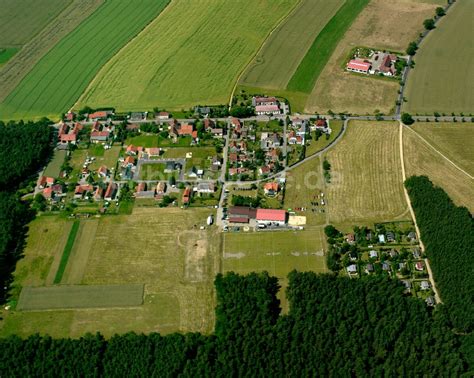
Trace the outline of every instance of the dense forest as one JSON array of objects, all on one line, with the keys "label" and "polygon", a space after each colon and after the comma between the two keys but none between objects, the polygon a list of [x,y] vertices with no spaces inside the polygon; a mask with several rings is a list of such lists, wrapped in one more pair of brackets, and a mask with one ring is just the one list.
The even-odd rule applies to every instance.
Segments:
[{"label": "dense forest", "polygon": [[472,215],[466,208],[456,206],[442,188],[434,186],[430,180],[424,176],[410,177],[405,184],[409,193],[426,250],[441,297],[446,306],[452,324],[461,332],[472,332],[474,328],[474,226]]},{"label": "dense forest", "polygon": [[450,331],[443,311],[431,310],[420,300],[403,295],[403,287],[398,281],[380,277],[371,277],[355,280],[328,275],[292,272],[289,276],[289,286],[287,293],[290,303],[290,314],[281,315],[277,297],[278,281],[265,273],[253,273],[243,277],[235,274],[218,275],[215,281],[217,300],[215,334],[210,336],[195,334],[161,336],[157,334],[141,335],[131,333],[106,339],[99,335],[87,335],[79,339],[53,339],[36,335],[24,340],[14,336],[0,341],[0,376],[39,376],[50,375],[65,376],[315,376],[459,376],[468,369],[463,352],[462,337]]},{"label": "dense forest", "polygon": [[2,159],[0,159],[0,304],[6,300],[6,294],[17,260],[21,257],[26,229],[26,225],[32,219],[33,215],[28,204],[21,201],[17,192],[18,188],[25,185],[26,181],[37,179],[35,174],[41,166],[43,166],[51,155],[52,149],[51,143],[54,133],[49,120],[44,119],[38,122],[18,123],[13,122],[6,124],[0,121],[0,149],[2,153]]}]

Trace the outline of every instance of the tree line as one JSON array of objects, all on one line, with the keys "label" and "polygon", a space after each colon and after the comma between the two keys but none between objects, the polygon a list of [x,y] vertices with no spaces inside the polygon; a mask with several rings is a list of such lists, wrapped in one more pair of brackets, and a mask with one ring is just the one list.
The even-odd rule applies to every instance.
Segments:
[{"label": "tree line", "polygon": [[468,209],[464,207],[457,207],[443,189],[434,186],[432,182],[425,176],[416,176],[410,178],[405,182],[417,220],[425,247],[442,300],[446,304],[450,319],[454,327],[463,332],[472,332],[474,328],[474,224],[472,216]]},{"label": "tree line", "polygon": [[50,157],[52,153],[51,143],[54,133],[49,120],[44,119],[37,122],[10,122],[6,124],[0,121],[0,149],[2,153],[2,159],[0,159],[0,303],[5,302],[12,273],[18,260],[22,254],[25,237],[27,230],[26,226],[35,214],[27,202],[20,200],[21,190],[28,192],[33,188],[37,177],[36,173]]},{"label": "tree line", "polygon": [[319,275],[312,273],[290,272],[287,294],[290,304],[290,312],[282,316],[277,293],[280,287],[276,278],[264,273],[252,273],[244,277],[234,273],[220,274],[215,279],[217,298],[215,334],[206,336],[197,333],[162,335],[154,333],[146,336],[132,333],[114,336],[108,340],[99,335],[87,335],[78,339],[56,339],[35,335],[23,340],[15,336],[0,340],[0,376],[72,375],[77,376],[356,376],[458,376],[469,370],[461,337],[450,330],[444,311],[429,309],[421,300],[403,295],[404,288],[398,281],[380,277],[368,277],[357,280],[331,275]]}]

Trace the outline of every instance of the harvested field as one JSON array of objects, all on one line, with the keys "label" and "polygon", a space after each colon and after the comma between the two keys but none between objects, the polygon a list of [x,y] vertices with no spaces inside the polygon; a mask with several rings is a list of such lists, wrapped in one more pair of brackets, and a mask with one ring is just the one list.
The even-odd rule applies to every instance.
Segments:
[{"label": "harvested field", "polygon": [[[103,0],[73,0],[71,4],[66,8],[55,18],[48,23],[44,28],[22,47],[20,51],[6,64],[0,68],[0,102],[3,101],[23,78],[50,49],[96,10]],[[19,1],[14,3],[20,4]]]},{"label": "harvested field", "polygon": [[[290,11],[296,0],[263,0],[259,1],[245,0],[223,1],[207,0],[195,1],[172,1],[165,11],[142,33],[120,52],[104,67],[75,107],[86,105],[96,106],[113,105],[120,110],[150,109],[157,105],[173,110],[180,110],[200,103],[213,104],[228,103],[235,82],[243,69],[259,48],[273,27]],[[146,56],[147,60],[137,59],[137,56]]]},{"label": "harvested field", "polygon": [[144,286],[139,284],[129,284],[127,285],[100,285],[96,286],[90,285],[86,286],[80,285],[45,287],[26,287],[22,290],[17,307],[18,310],[46,310],[57,309],[80,308],[95,308],[137,306],[142,305]]},{"label": "harvested field", "polygon": [[60,13],[66,7],[70,4],[72,0],[0,0],[0,47],[18,47],[26,43],[39,32]]},{"label": "harvested field", "polygon": [[395,122],[375,122],[353,121],[349,125],[344,138],[332,149],[325,155],[331,166],[331,183],[327,185],[327,198],[330,223],[351,223],[356,224],[360,222],[364,224],[377,222],[410,219],[404,195],[399,146],[399,125]]},{"label": "harvested field", "polygon": [[34,67],[0,105],[0,112],[3,118],[19,118],[41,116],[57,116],[71,107],[93,78],[99,69],[161,12],[169,0],[143,0],[139,2],[130,2],[118,0],[109,0],[100,7],[95,12],[51,49]]},{"label": "harvested field", "polygon": [[405,128],[403,133],[404,153],[405,164],[407,177],[415,175],[427,175],[434,184],[443,188],[458,206],[462,205],[467,207],[472,212],[474,212],[474,180],[460,171],[435,151],[415,133],[411,129]]},{"label": "harvested field", "polygon": [[348,112],[356,114],[372,114],[377,110],[387,114],[394,108],[399,86],[397,81],[390,79],[382,79],[345,72],[344,68],[351,50],[358,45],[403,52],[410,41],[415,39],[423,28],[423,20],[433,15],[436,4],[424,2],[417,0],[396,0],[392,1],[380,0],[372,0],[356,19],[338,45],[315,84],[306,104],[306,111],[324,113],[330,109],[335,112]]},{"label": "harvested field", "polygon": [[472,176],[474,176],[474,125],[471,123],[416,123],[410,127],[425,139],[437,150],[451,160],[462,169],[466,171]]},{"label": "harvested field", "polygon": [[[41,311],[10,311],[0,325],[0,337],[15,333],[24,336],[38,332],[42,334],[48,333],[60,337],[78,337],[87,332],[100,332],[109,337],[116,333],[135,332],[158,332],[163,333],[197,331],[206,333],[213,332],[215,307],[213,281],[219,269],[220,235],[214,228],[199,231],[200,226],[205,224],[207,216],[213,211],[205,208],[184,210],[176,208],[156,209],[158,208],[135,208],[132,214],[127,216],[120,215],[82,221],[62,282],[67,284],[76,275],[80,287],[120,285],[145,285],[143,305],[129,308],[84,308],[60,310]],[[39,254],[49,256],[52,248],[50,244],[44,243],[48,248],[31,249],[38,246],[39,238],[34,238],[38,241],[31,247],[27,246],[25,258],[19,262],[19,267],[23,266],[23,261],[29,260],[28,269],[22,268],[21,283],[25,286],[41,286],[46,283],[38,278],[40,271],[31,268],[31,262]],[[48,219],[61,225],[58,230],[73,223],[54,216],[38,218],[42,221]],[[42,233],[43,224],[32,223]],[[62,234],[67,239],[70,230],[65,228]]]},{"label": "harvested field", "polygon": [[280,26],[274,32],[265,43],[262,49],[257,55],[240,80],[241,85],[284,90],[305,55],[318,35],[344,2],[344,0],[327,1],[323,0],[303,0]]},{"label": "harvested field", "polygon": [[406,96],[408,101],[404,107],[405,111],[422,114],[432,114],[436,112],[457,113],[474,113],[474,72],[472,68],[474,64],[474,30],[473,23],[474,1],[457,1],[435,28],[422,43],[415,57],[416,65],[414,70],[410,74],[407,81]]}]

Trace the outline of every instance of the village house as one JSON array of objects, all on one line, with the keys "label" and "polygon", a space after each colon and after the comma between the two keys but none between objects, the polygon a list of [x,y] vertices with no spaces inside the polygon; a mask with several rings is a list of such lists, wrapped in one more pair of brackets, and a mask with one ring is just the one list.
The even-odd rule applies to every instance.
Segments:
[{"label": "village house", "polygon": [[150,157],[159,157],[161,153],[161,149],[157,147],[152,147],[150,148],[145,148],[145,151],[149,158]]},{"label": "village house", "polygon": [[349,265],[346,269],[349,274],[357,274],[357,266],[356,264],[352,264],[350,265]]},{"label": "village house", "polygon": [[273,166],[271,165],[267,165],[259,168],[259,174],[262,175],[267,175],[271,173],[273,168]]},{"label": "village house", "polygon": [[139,147],[132,145],[128,145],[126,149],[126,154],[128,155],[135,156],[139,153],[143,151],[143,147]]},{"label": "village house", "polygon": [[215,138],[222,138],[224,136],[224,132],[222,128],[215,128],[210,130],[211,135]]},{"label": "village house", "polygon": [[118,191],[118,186],[116,183],[110,182],[107,188],[105,193],[104,198],[106,201],[110,201],[114,200]]},{"label": "village house", "polygon": [[254,96],[252,99],[252,106],[256,107],[257,106],[275,105],[279,105],[279,101],[274,97],[268,97]]},{"label": "village house", "polygon": [[276,148],[281,146],[281,140],[280,136],[276,133],[272,133],[264,132],[261,135],[261,149],[263,150],[267,150]]},{"label": "village house", "polygon": [[165,165],[164,173],[172,173],[173,171],[180,170],[182,169],[182,165],[178,162],[174,161],[167,161]]},{"label": "village house", "polygon": [[89,184],[83,184],[81,185],[77,185],[74,192],[74,198],[77,199],[81,199],[89,193],[92,193],[93,191],[93,186]]},{"label": "village house", "polygon": [[93,199],[96,201],[101,201],[104,195],[104,189],[102,187],[98,186],[93,196]]},{"label": "village house", "polygon": [[215,184],[211,182],[200,182],[195,189],[199,194],[211,194],[215,192]]},{"label": "village house", "polygon": [[424,262],[420,261],[419,261],[415,263],[415,269],[418,271],[423,271],[424,269]]},{"label": "village house", "polygon": [[161,111],[163,112],[159,112],[156,117],[157,120],[162,121],[169,120],[170,118],[170,114],[167,112]]},{"label": "village house", "polygon": [[356,243],[355,242],[355,235],[352,233],[346,235],[346,239],[347,243],[352,244]]},{"label": "village house", "polygon": [[251,173],[250,172],[250,170],[246,168],[242,168],[238,167],[240,168],[229,168],[229,176],[233,176],[241,174],[242,175]]},{"label": "village house", "polygon": [[44,176],[40,176],[37,182],[37,185],[39,189],[41,189],[52,186],[54,183],[56,178]]},{"label": "village house", "polygon": [[374,273],[374,268],[373,264],[370,263],[366,265],[365,272],[368,274],[372,273],[373,271]]},{"label": "village house", "polygon": [[103,165],[98,169],[97,173],[99,177],[103,178],[107,178],[109,174],[109,172],[108,168],[104,165]]},{"label": "village house", "polygon": [[135,198],[140,199],[144,199],[149,198],[153,199],[155,196],[155,190],[147,190],[148,185],[144,182],[140,182],[137,186],[135,193]]},{"label": "village house", "polygon": [[293,130],[291,130],[287,135],[287,141],[289,145],[303,145],[304,143],[304,137],[300,136],[302,135],[297,135],[297,133]]},{"label": "village house", "polygon": [[265,195],[269,196],[273,196],[279,193],[280,187],[278,183],[276,182],[267,182],[269,183],[265,183],[263,188],[264,190]]},{"label": "village house", "polygon": [[371,74],[380,74],[391,77],[396,74],[395,64],[397,61],[397,56],[393,54],[382,52],[375,52],[371,58],[371,68],[369,72]]},{"label": "village house", "polygon": [[424,280],[425,281],[421,281],[420,285],[420,289],[424,291],[425,291],[430,289],[430,285],[428,281]]},{"label": "village house", "polygon": [[102,143],[104,144],[108,142],[110,137],[110,132],[107,130],[103,130],[105,131],[92,131],[90,137],[90,142],[93,143]]},{"label": "village house", "polygon": [[140,132],[140,125],[135,123],[131,124],[127,124],[126,129],[127,131],[136,132]]},{"label": "village house", "polygon": [[216,124],[213,120],[209,118],[205,118],[203,121],[203,125],[205,130],[206,131],[210,132],[209,131],[215,128]]},{"label": "village house", "polygon": [[215,172],[219,170],[221,168],[222,164],[222,160],[218,156],[214,156],[211,161],[211,165],[210,169]]},{"label": "village house", "polygon": [[111,116],[113,115],[113,112],[109,110],[110,111],[97,111],[92,113],[88,115],[89,121],[93,122],[101,120],[106,120]]},{"label": "village house", "polygon": [[255,113],[259,116],[265,115],[267,116],[271,116],[278,115],[281,113],[278,105],[259,105],[255,107]]},{"label": "village house", "polygon": [[122,167],[124,168],[128,168],[133,167],[136,163],[136,159],[132,156],[127,156],[124,160],[123,164],[122,162]]},{"label": "village house", "polygon": [[378,254],[376,250],[371,250],[369,253],[369,257],[375,259],[378,257]]},{"label": "village house", "polygon": [[74,121],[75,117],[76,117],[76,113],[71,111],[68,111],[65,116],[65,120],[68,122],[70,122]]},{"label": "village house", "polygon": [[158,199],[162,199],[166,192],[167,185],[166,182],[158,182],[156,187],[156,191],[155,198]]},{"label": "village house", "polygon": [[62,144],[66,144],[70,143],[72,144],[76,144],[79,132],[83,129],[83,125],[79,123],[76,123],[73,128],[71,128],[66,124],[62,123],[58,131],[58,135],[59,143]]},{"label": "village house", "polygon": [[183,193],[182,200],[183,205],[189,205],[192,193],[190,188],[188,187],[186,187]]}]

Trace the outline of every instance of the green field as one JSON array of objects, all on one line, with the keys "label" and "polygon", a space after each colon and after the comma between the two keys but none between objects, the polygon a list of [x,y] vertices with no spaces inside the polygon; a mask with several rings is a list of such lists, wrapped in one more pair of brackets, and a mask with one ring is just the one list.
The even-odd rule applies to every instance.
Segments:
[{"label": "green field", "polygon": [[94,171],[100,168],[100,166],[104,165],[110,170],[114,170],[116,166],[119,155],[121,150],[121,146],[114,146],[106,151],[102,145],[92,145],[87,149],[78,149],[73,152],[71,157],[70,164],[73,168],[71,175],[71,177],[74,177],[81,172],[84,163],[87,157],[95,157],[95,160],[88,166],[89,170]]},{"label": "green field", "polygon": [[68,110],[82,93],[98,71],[121,48],[161,12],[169,0],[144,0],[132,2],[117,0],[109,0],[101,6],[77,28],[55,45],[35,66],[21,82],[0,105],[0,113],[3,118],[16,118],[46,116],[58,117],[60,113]]},{"label": "green field", "polygon": [[0,47],[21,46],[27,42],[53,19],[66,7],[70,4],[72,0],[0,0]]},{"label": "green field", "polygon": [[[341,132],[343,125],[343,121],[335,120],[331,120],[330,125],[332,132],[328,139],[324,134],[316,141],[315,139],[311,140],[310,145],[306,149],[306,156],[310,156],[320,151],[326,147],[334,141],[338,137]],[[315,138],[314,134],[312,138]]]},{"label": "green field", "polygon": [[[178,208],[159,209],[147,207],[134,209],[131,215],[117,215],[82,221],[59,288],[65,288],[65,294],[72,285],[82,288],[84,295],[95,286],[114,285],[144,285],[143,305],[135,307],[95,308],[100,301],[103,307],[114,305],[107,298],[85,303],[81,309],[37,311],[20,311],[25,308],[20,299],[20,309],[2,313],[4,319],[0,321],[0,337],[15,334],[26,336],[34,333],[49,334],[56,337],[79,337],[86,332],[100,332],[109,337],[116,333],[135,332],[158,332],[163,333],[197,331],[208,333],[214,329],[214,310],[213,281],[219,269],[220,234],[213,228],[199,231],[199,226],[204,225],[211,209],[201,208],[183,210]],[[14,283],[15,290],[12,302],[16,300],[22,287],[35,287],[50,288],[69,234],[73,222],[57,216],[43,216],[31,223],[24,258],[19,261]],[[46,290],[39,300],[51,308],[55,292]],[[65,308],[63,299],[56,299],[62,303],[58,307]]]},{"label": "green field", "polygon": [[472,17],[474,13],[474,1],[458,1],[453,6],[421,45],[415,57],[416,65],[414,70],[410,72],[407,83],[406,94],[407,102],[403,109],[409,112],[424,114],[431,114],[435,112],[458,113],[474,113],[474,71],[472,70],[474,53],[474,45],[472,41],[474,37],[474,31]]},{"label": "green field", "polygon": [[289,16],[275,31],[266,42],[240,80],[240,84],[245,86],[284,90],[301,61],[317,36],[345,1],[343,0],[303,0]]},{"label": "green field", "polygon": [[154,147],[158,147],[159,143],[159,136],[157,135],[150,135],[142,134],[144,135],[139,135],[127,138],[125,143],[126,145],[130,145],[139,146],[147,148]]},{"label": "green field", "polygon": [[13,57],[18,51],[18,48],[0,48],[0,67]]},{"label": "green field", "polygon": [[348,29],[359,14],[369,2],[369,0],[347,0],[344,4],[330,20],[318,35],[298,67],[288,84],[287,89],[302,92],[310,93],[312,90],[317,79],[329,60],[338,43]]},{"label": "green field", "polygon": [[104,67],[75,107],[80,107],[86,104],[92,106],[116,106],[118,110],[135,110],[150,109],[157,105],[172,110],[177,110],[201,103],[212,104],[228,103],[233,87],[240,73],[258,50],[270,31],[292,8],[297,0],[236,0],[232,1],[214,0],[185,0],[171,2],[167,9],[142,33],[120,52]]},{"label": "green field", "polygon": [[215,148],[211,147],[196,147],[192,148],[178,147],[176,148],[168,148],[163,155],[163,158],[185,158],[187,153],[191,153],[192,157],[187,160],[187,165],[189,168],[193,166],[199,166],[203,168],[208,167],[210,163],[209,157],[217,156]]},{"label": "green field", "polygon": [[44,176],[58,178],[61,172],[61,167],[64,163],[67,152],[64,150],[56,150],[54,153],[53,159],[49,162],[43,173]]},{"label": "green field", "polygon": [[55,284],[61,283],[62,278],[71,252],[79,229],[80,223],[79,221],[75,221],[72,226],[61,258],[60,263],[53,282]]},{"label": "green field", "polygon": [[46,310],[76,308],[92,308],[97,307],[101,308],[110,307],[140,306],[143,302],[143,295],[144,289],[143,285],[137,284],[131,284],[127,285],[89,285],[41,287],[36,288],[26,287],[21,292],[17,308],[19,310]]}]

